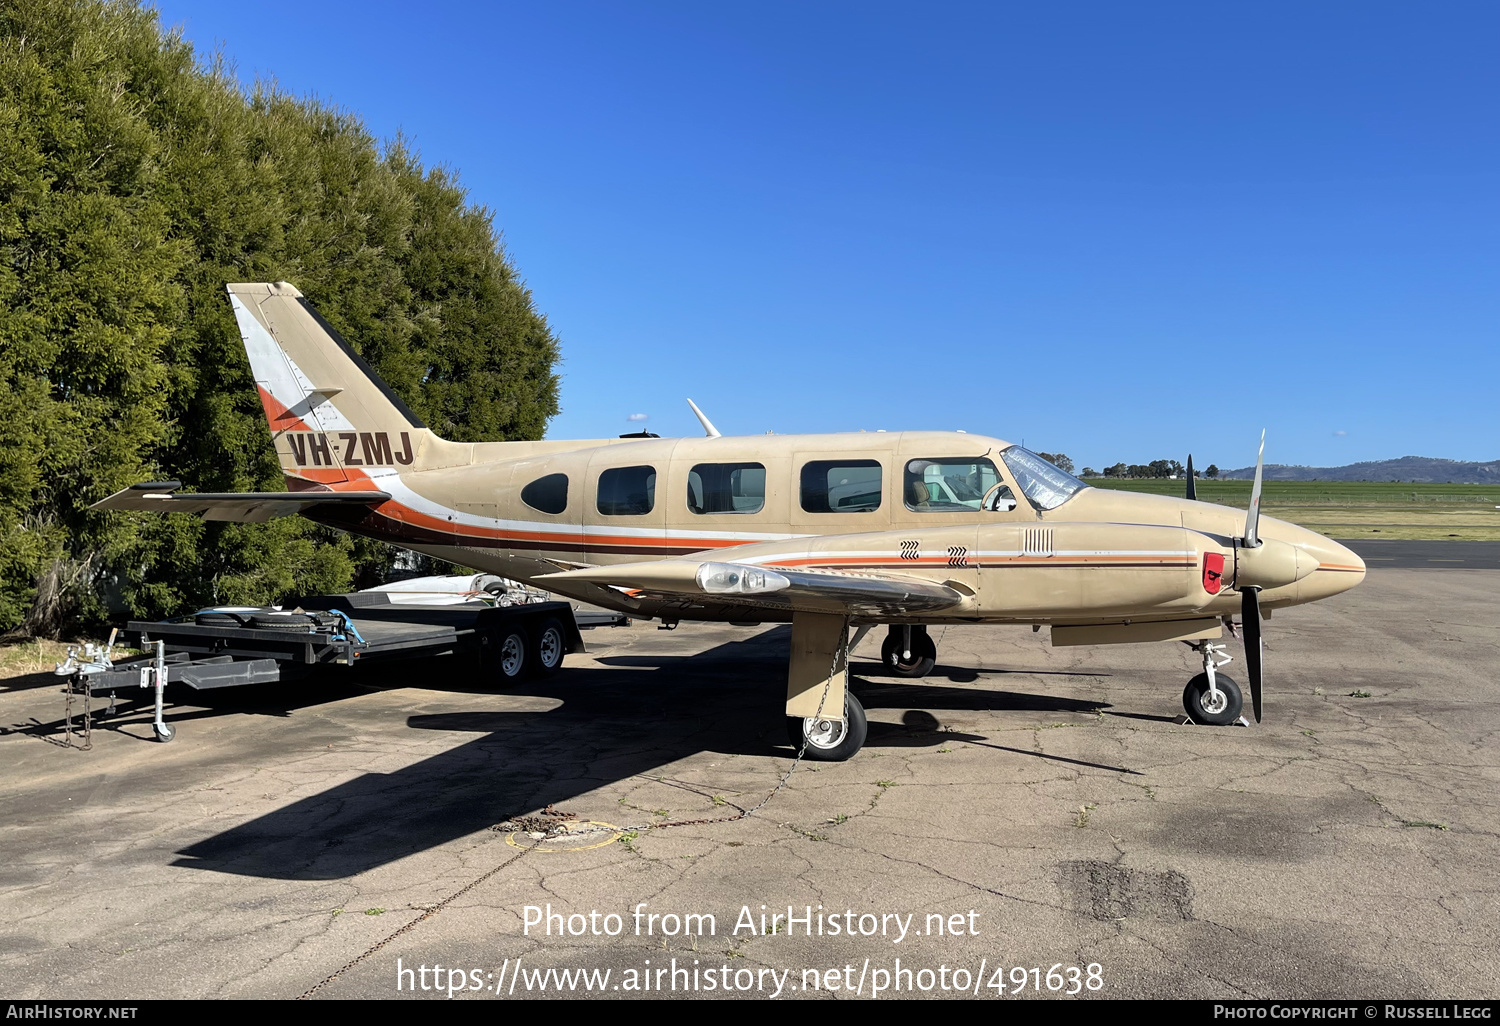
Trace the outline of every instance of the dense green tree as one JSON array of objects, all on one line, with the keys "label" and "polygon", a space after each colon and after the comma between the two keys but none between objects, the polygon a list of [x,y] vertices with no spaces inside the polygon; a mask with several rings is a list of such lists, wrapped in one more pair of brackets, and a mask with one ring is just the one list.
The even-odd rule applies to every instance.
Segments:
[{"label": "dense green tree", "polygon": [[1074,469],[1074,464],[1070,457],[1065,454],[1059,453],[1048,453],[1042,452],[1037,454],[1060,469],[1067,473],[1072,473]]},{"label": "dense green tree", "polygon": [[500,245],[489,211],[472,207],[451,170],[426,169],[399,139],[382,150],[355,115],[263,85],[245,89],[217,62],[203,64],[183,40],[162,30],[154,13],[126,0],[7,0],[0,8],[0,614],[0,628],[54,629],[68,616],[161,615],[198,602],[258,602],[380,579],[394,556],[388,547],[345,537],[294,517],[250,526],[90,512],[87,505],[135,480],[172,476],[199,490],[274,490],[282,480],[223,287],[229,281],[293,281],[409,404],[440,433],[459,440],[538,438],[556,409],[558,343]]}]

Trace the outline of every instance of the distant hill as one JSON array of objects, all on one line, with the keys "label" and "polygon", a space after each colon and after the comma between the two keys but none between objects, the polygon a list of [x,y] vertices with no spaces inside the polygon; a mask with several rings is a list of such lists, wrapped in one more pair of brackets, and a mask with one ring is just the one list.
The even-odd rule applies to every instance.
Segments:
[{"label": "distant hill", "polygon": [[[1406,456],[1397,459],[1356,463],[1341,467],[1313,467],[1270,464],[1264,467],[1265,480],[1296,481],[1363,481],[1428,483],[1500,484],[1500,460],[1481,463],[1412,456]],[[1220,477],[1227,479],[1253,479],[1255,467],[1221,472]]]}]

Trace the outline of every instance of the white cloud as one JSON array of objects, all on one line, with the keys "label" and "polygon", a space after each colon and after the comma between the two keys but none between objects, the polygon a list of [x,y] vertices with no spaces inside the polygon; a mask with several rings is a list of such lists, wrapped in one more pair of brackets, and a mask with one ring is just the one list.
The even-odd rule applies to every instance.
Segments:
[{"label": "white cloud", "polygon": [[644,413],[632,413],[627,418],[628,421],[635,422],[644,421],[648,419],[648,415]]},{"label": "white cloud", "polygon": [[1337,430],[1333,432],[1334,436],[1339,437],[1344,437],[1349,433],[1345,430]]}]

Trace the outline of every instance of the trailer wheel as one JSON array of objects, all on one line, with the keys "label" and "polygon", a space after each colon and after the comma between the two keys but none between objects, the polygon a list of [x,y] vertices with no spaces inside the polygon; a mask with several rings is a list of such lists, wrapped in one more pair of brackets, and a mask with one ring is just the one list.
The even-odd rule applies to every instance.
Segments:
[{"label": "trailer wheel", "polygon": [[175,736],[175,727],[167,723],[163,723],[159,725],[153,723],[153,731],[158,741],[165,743],[170,742]]},{"label": "trailer wheel", "polygon": [[499,667],[502,678],[507,683],[520,680],[526,668],[528,644],[525,637],[518,629],[511,629],[504,632],[494,656]]},{"label": "trailer wheel", "polygon": [[561,667],[566,650],[566,636],[560,622],[553,617],[542,622],[535,636],[534,651],[536,673],[542,677],[549,677],[556,673]]}]

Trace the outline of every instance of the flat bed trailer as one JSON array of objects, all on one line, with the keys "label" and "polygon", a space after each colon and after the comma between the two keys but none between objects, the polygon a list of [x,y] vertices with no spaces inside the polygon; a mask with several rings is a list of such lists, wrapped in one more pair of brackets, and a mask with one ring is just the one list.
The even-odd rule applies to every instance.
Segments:
[{"label": "flat bed trailer", "polygon": [[[163,621],[131,621],[100,650],[89,644],[81,654],[73,649],[55,673],[67,677],[69,735],[74,695],[84,694],[84,736],[91,731],[90,695],[133,688],[154,688],[156,704],[155,733],[159,740],[170,741],[176,730],[162,718],[165,685],[176,682],[201,690],[296,679],[323,667],[351,667],[389,659],[471,653],[493,670],[500,686],[533,675],[550,676],[561,667],[565,654],[584,650],[581,629],[628,624],[626,616],[599,611],[576,612],[567,602],[542,602],[505,606],[470,603],[444,606],[395,604],[390,593],[366,592],[300,599],[291,609],[217,608]],[[117,662],[110,657],[118,634],[148,654]]]}]

